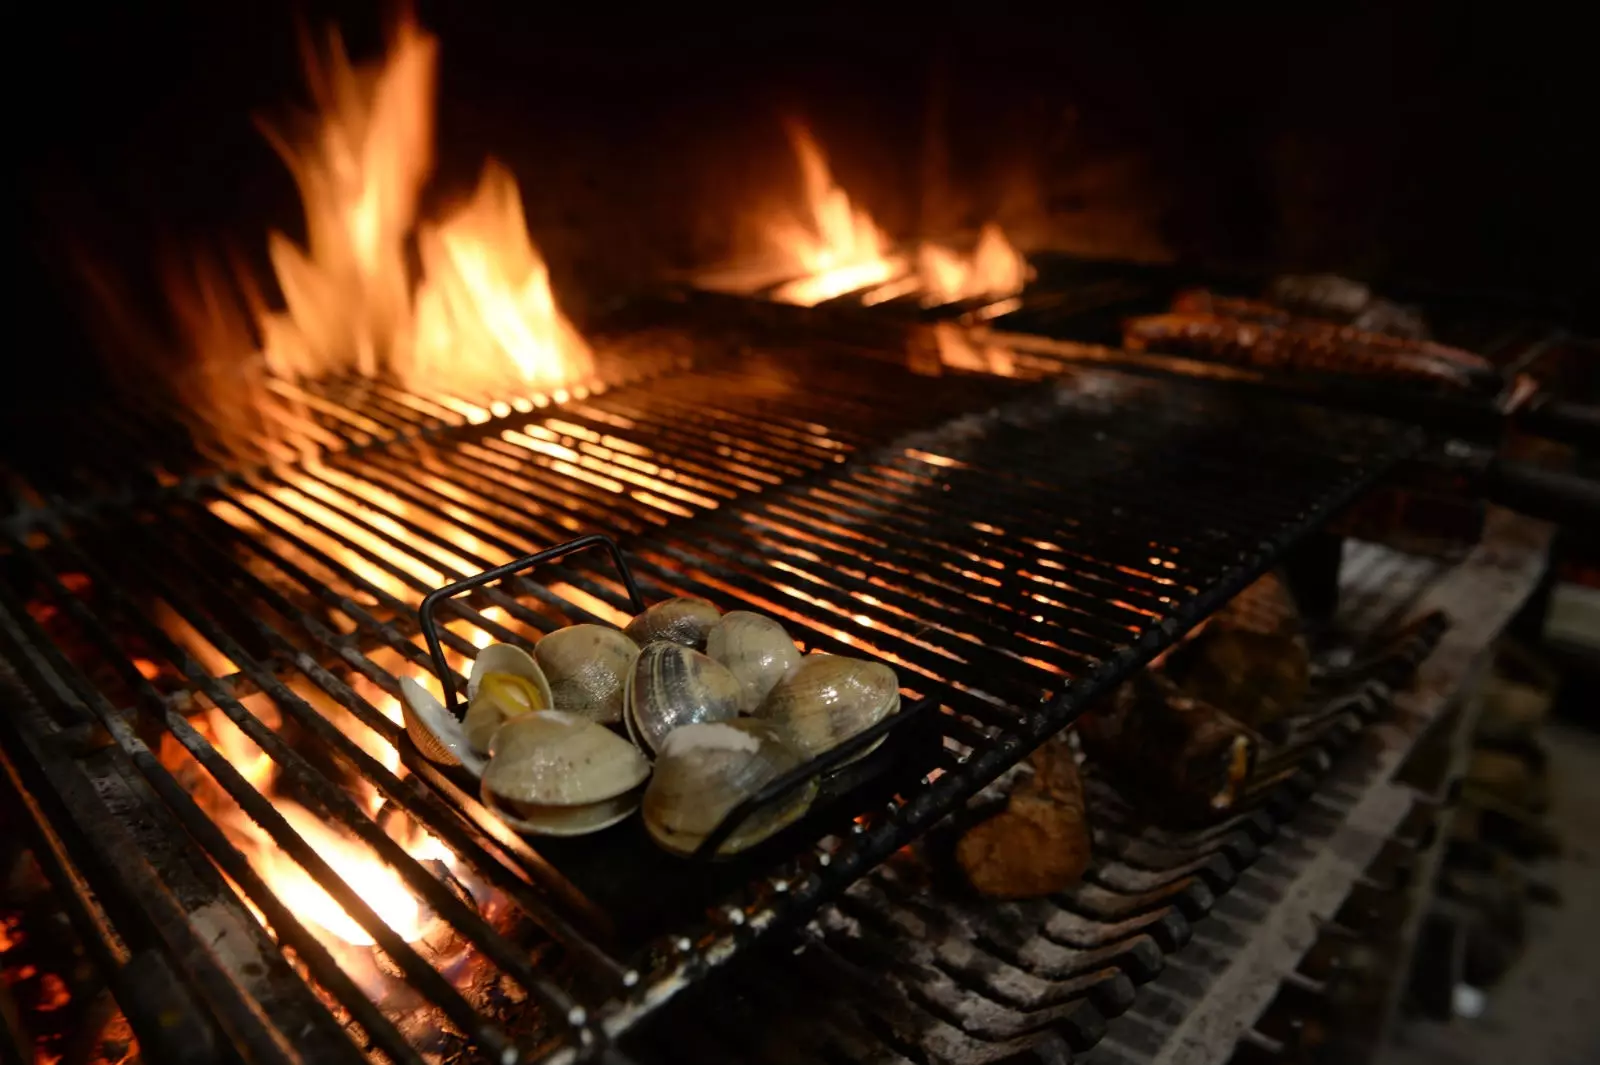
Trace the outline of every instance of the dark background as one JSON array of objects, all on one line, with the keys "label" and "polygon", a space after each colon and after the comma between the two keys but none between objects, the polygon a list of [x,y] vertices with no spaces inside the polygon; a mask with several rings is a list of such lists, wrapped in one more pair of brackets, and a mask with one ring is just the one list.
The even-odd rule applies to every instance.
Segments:
[{"label": "dark background", "polygon": [[[795,178],[779,118],[807,115],[845,185],[896,235],[963,227],[997,216],[1026,243],[1115,255],[1176,257],[1205,263],[1339,269],[1375,279],[1574,304],[1595,287],[1594,92],[1582,35],[1542,21],[1537,10],[1514,7],[1293,5],[1268,13],[1205,9],[1174,15],[1151,5],[880,5],[861,10],[825,4],[728,16],[723,6],[622,9],[479,1],[420,4],[421,21],[442,38],[437,199],[461,194],[490,150],[512,165],[562,297],[582,314],[600,294],[738,250],[752,206],[792,194]],[[185,4],[31,8],[10,35],[33,78],[13,101],[25,272],[24,323],[65,353],[87,347],[93,315],[76,265],[88,260],[139,308],[157,307],[153,264],[209,244],[262,261],[266,227],[300,227],[293,182],[251,122],[305,99],[296,27],[338,21],[356,55],[376,54],[385,10],[375,3]]]}]

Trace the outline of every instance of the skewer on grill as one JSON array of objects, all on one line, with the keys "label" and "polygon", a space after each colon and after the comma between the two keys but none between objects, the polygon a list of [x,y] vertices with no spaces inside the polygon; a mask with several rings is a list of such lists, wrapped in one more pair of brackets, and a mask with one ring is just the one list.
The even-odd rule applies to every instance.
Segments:
[{"label": "skewer on grill", "polygon": [[1221,361],[1267,369],[1358,374],[1432,384],[1463,391],[1499,386],[1500,381],[1491,364],[1474,354],[1427,341],[1410,341],[1346,326],[1262,313],[1250,318],[1195,311],[1177,311],[1131,319],[1124,325],[1124,347],[1137,353],[1152,350],[1199,355]]}]

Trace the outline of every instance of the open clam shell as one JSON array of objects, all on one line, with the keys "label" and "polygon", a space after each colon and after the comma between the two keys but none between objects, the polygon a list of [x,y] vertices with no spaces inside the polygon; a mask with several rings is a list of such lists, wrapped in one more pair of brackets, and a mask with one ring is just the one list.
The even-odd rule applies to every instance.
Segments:
[{"label": "open clam shell", "polygon": [[482,753],[488,751],[490,739],[506,721],[531,711],[551,709],[554,702],[549,682],[533,656],[519,647],[507,644],[493,644],[482,649],[470,668],[468,680],[468,707],[463,723],[467,741],[473,750]]},{"label": "open clam shell", "polygon": [[773,723],[781,729],[786,738],[806,759],[818,756],[899,710],[900,700],[897,677],[892,669],[881,663],[831,655],[808,655],[786,678],[777,684],[753,716]]},{"label": "open clam shell", "polygon": [[483,774],[481,790],[485,804],[515,829],[536,834],[566,836],[596,831],[620,821],[637,808],[643,784],[650,772],[649,764],[636,748],[603,726],[579,716],[558,711],[539,711],[513,718],[494,737],[495,752]]},{"label": "open clam shell", "polygon": [[548,681],[555,709],[575,713],[602,723],[616,723],[622,720],[626,685],[640,652],[637,644],[622,631],[595,624],[579,624],[558,629],[543,637],[535,647],[535,657]]},{"label": "open clam shell", "polygon": [[635,617],[625,628],[626,634],[642,648],[658,641],[667,641],[700,650],[705,648],[708,631],[719,619],[720,613],[715,606],[705,600],[691,597],[675,597],[658,602]]},{"label": "open clam shell", "polygon": [[802,657],[796,645],[779,623],[769,617],[749,611],[730,611],[711,627],[707,635],[706,654],[728,669],[740,683],[740,712],[751,713],[763,702],[772,689],[801,663]]},{"label": "open clam shell", "polygon": [[659,642],[643,648],[630,675],[625,693],[625,724],[629,737],[649,755],[657,751],[665,737],[676,729],[691,724],[728,721],[737,716],[740,688],[734,675],[702,653],[676,643]]},{"label": "open clam shell", "polygon": [[438,764],[448,766],[462,766],[475,775],[482,775],[486,761],[472,750],[467,740],[464,726],[425,688],[413,678],[404,675],[400,680],[402,714],[408,736],[423,755]]},{"label": "open clam shell", "polygon": [[[682,855],[692,855],[731,811],[775,779],[801,763],[801,757],[784,740],[780,730],[768,723],[746,718],[729,722],[687,725],[665,738],[650,784],[645,789],[641,813],[648,833],[664,849]],[[736,854],[762,841],[799,819],[809,808],[818,790],[813,778],[793,793],[755,812],[717,848],[718,857]]]}]

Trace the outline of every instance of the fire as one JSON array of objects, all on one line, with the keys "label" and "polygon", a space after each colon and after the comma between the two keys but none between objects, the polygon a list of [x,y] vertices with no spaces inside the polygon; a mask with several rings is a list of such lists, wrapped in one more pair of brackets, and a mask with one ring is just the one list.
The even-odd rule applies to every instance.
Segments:
[{"label": "fire", "polygon": [[[420,938],[425,929],[425,908],[400,878],[365,845],[338,832],[300,806],[287,801],[275,803],[277,810],[301,837],[364,899],[387,925],[408,942]],[[276,848],[265,848],[252,864],[296,916],[311,922],[345,942],[357,946],[370,945],[375,941],[292,859]]]},{"label": "fire", "polygon": [[[853,292],[860,292],[863,303],[870,305],[918,293],[924,307],[970,300],[1001,300],[1020,294],[1030,275],[1029,265],[996,223],[985,224],[970,255],[931,241],[921,243],[913,260],[896,252],[892,241],[834,179],[825,156],[804,124],[790,123],[787,131],[801,171],[805,209],[799,216],[788,214],[772,219],[765,228],[765,239],[775,260],[781,261],[791,279],[770,291],[771,299],[808,307]],[[771,269],[727,273],[709,287],[727,285],[745,291],[761,288]]]},{"label": "fire", "polygon": [[[202,269],[194,279],[169,285],[215,402],[271,408],[293,392],[285,383],[352,372],[368,377],[389,374],[411,391],[494,390],[510,395],[556,387],[591,373],[592,353],[555,302],[545,262],[530,240],[517,184],[507,169],[490,159],[471,198],[436,221],[418,220],[418,202],[432,170],[433,102],[438,45],[435,38],[406,18],[396,28],[386,58],[372,69],[353,65],[334,34],[325,61],[308,55],[307,76],[316,111],[289,130],[263,129],[296,180],[305,211],[307,242],[303,247],[281,232],[268,235],[269,256],[284,306],[272,310],[245,277],[238,279],[252,310],[254,328],[226,305],[227,284]],[[408,243],[413,237],[420,252],[420,275],[414,278],[408,264]],[[284,416],[267,409],[267,424]]]},{"label": "fire", "polygon": [[852,203],[846,192],[834,182],[826,159],[805,126],[792,122],[787,129],[800,166],[807,208],[805,220],[785,216],[772,222],[767,239],[805,275],[775,290],[773,299],[808,306],[866,287],[880,285],[898,277],[908,269],[903,259],[888,254],[889,240],[866,212]]}]

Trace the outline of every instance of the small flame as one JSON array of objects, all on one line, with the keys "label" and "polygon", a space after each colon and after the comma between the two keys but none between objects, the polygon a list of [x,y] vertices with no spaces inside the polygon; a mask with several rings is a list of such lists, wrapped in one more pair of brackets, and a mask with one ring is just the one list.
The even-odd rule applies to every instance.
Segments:
[{"label": "small flame", "polygon": [[[802,216],[784,215],[766,225],[766,242],[795,278],[773,289],[769,295],[777,301],[809,306],[853,292],[862,292],[862,301],[869,305],[919,293],[925,307],[978,299],[999,300],[1020,293],[1031,274],[1027,262],[996,223],[984,224],[971,255],[927,241],[918,248],[914,264],[893,250],[893,242],[834,180],[825,156],[805,126],[792,121],[787,130],[802,174],[805,209]],[[769,270],[724,272],[715,287],[725,284],[745,292],[760,287]]]},{"label": "small flame", "polygon": [[1001,228],[995,222],[983,225],[974,253],[968,258],[934,244],[924,242],[919,251],[918,264],[924,290],[924,304],[929,306],[966,300],[1001,299],[1020,293],[1028,280],[1029,268],[1025,259],[1017,249],[1010,244]]},{"label": "small flame", "polygon": [[787,132],[801,168],[807,211],[803,221],[790,217],[780,218],[769,227],[768,239],[806,275],[777,289],[772,297],[780,301],[809,306],[856,290],[888,282],[906,271],[905,261],[888,254],[889,240],[865,211],[852,203],[846,192],[835,183],[825,157],[805,125],[791,121]]}]

